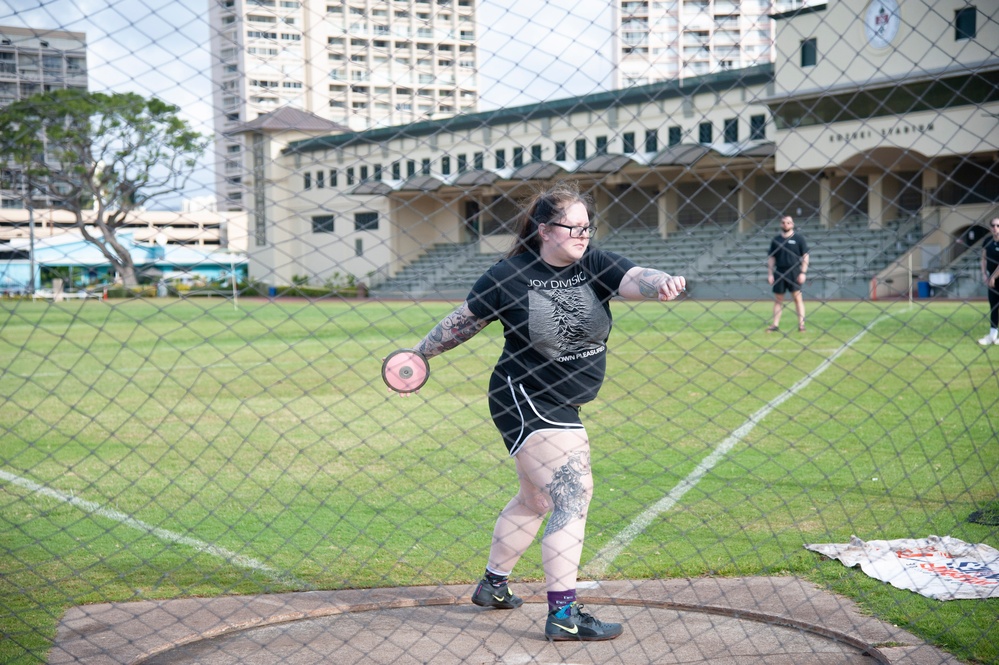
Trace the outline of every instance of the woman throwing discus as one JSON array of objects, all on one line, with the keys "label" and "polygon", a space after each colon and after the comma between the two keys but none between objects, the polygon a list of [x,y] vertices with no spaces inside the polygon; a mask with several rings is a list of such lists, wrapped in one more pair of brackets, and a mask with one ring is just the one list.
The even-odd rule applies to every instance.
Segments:
[{"label": "woman throwing discus", "polygon": [[479,278],[463,304],[437,324],[415,349],[428,360],[467,341],[493,321],[501,321],[506,344],[490,378],[488,396],[491,415],[511,456],[515,459],[520,488],[496,520],[486,572],[471,598],[477,606],[514,610],[524,602],[508,586],[508,577],[548,517],[541,542],[549,608],[545,634],[549,640],[608,640],[621,635],[622,625],[599,621],[576,602],[576,584],[593,484],[590,466],[590,442],[580,418],[580,406],[595,399],[605,376],[607,342],[612,324],[610,301],[616,296],[632,300],[675,300],[685,289],[685,278],[642,267],[621,256],[589,246],[596,229],[590,222],[590,199],[572,183],[560,182],[532,197],[519,217],[517,238],[509,254]]}]

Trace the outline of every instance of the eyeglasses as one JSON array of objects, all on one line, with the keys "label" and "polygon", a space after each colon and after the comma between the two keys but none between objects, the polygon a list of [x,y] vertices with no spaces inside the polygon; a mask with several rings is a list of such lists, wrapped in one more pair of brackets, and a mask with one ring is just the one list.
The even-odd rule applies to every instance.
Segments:
[{"label": "eyeglasses", "polygon": [[552,222],[548,222],[548,225],[569,229],[569,235],[573,238],[580,238],[584,237],[593,238],[596,234],[597,228],[595,225],[585,226],[574,226]]}]

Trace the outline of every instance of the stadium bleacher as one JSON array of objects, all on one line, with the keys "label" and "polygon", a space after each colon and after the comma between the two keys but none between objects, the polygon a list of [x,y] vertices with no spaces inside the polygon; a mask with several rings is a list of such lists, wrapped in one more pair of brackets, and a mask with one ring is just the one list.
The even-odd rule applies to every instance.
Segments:
[{"label": "stadium bleacher", "polygon": [[[766,258],[771,240],[777,232],[776,225],[761,226],[749,233],[740,233],[736,223],[721,226],[707,224],[681,227],[664,239],[652,228],[619,229],[598,237],[595,242],[601,248],[619,253],[644,266],[653,267],[686,276],[693,296],[705,298],[764,298],[770,295],[767,279]],[[882,229],[870,229],[866,217],[850,217],[832,228],[822,228],[815,217],[797,220],[797,228],[808,240],[810,251],[810,288],[813,296],[822,298],[867,297],[871,278],[918,242],[922,236],[917,218],[901,219]],[[456,299],[465,296],[475,279],[502,256],[496,253],[479,253],[477,243],[437,244],[404,268],[394,277],[371,291],[375,297],[440,298]]]}]

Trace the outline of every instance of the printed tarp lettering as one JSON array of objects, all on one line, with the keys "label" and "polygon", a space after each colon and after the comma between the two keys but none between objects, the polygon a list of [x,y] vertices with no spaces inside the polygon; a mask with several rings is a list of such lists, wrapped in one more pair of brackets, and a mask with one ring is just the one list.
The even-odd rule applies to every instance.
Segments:
[{"label": "printed tarp lettering", "polygon": [[858,566],[868,575],[902,589],[907,589],[938,600],[999,598],[999,551],[985,544],[970,544],[955,538],[932,536],[922,539],[903,539],[887,541],[865,541],[853,536],[848,544],[820,544],[804,545],[808,549],[840,561],[849,567]]}]

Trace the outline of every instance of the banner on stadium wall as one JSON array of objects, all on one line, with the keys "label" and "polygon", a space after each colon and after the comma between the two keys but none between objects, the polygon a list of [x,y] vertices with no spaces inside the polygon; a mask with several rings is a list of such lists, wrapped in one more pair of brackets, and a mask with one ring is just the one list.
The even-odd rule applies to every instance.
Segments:
[{"label": "banner on stadium wall", "polygon": [[848,567],[859,566],[864,573],[899,588],[913,591],[930,598],[941,600],[999,598],[999,551],[985,544],[970,544],[955,538],[932,536],[922,539],[875,540],[865,542],[853,535],[848,544],[807,544],[805,548],[841,562]]}]

